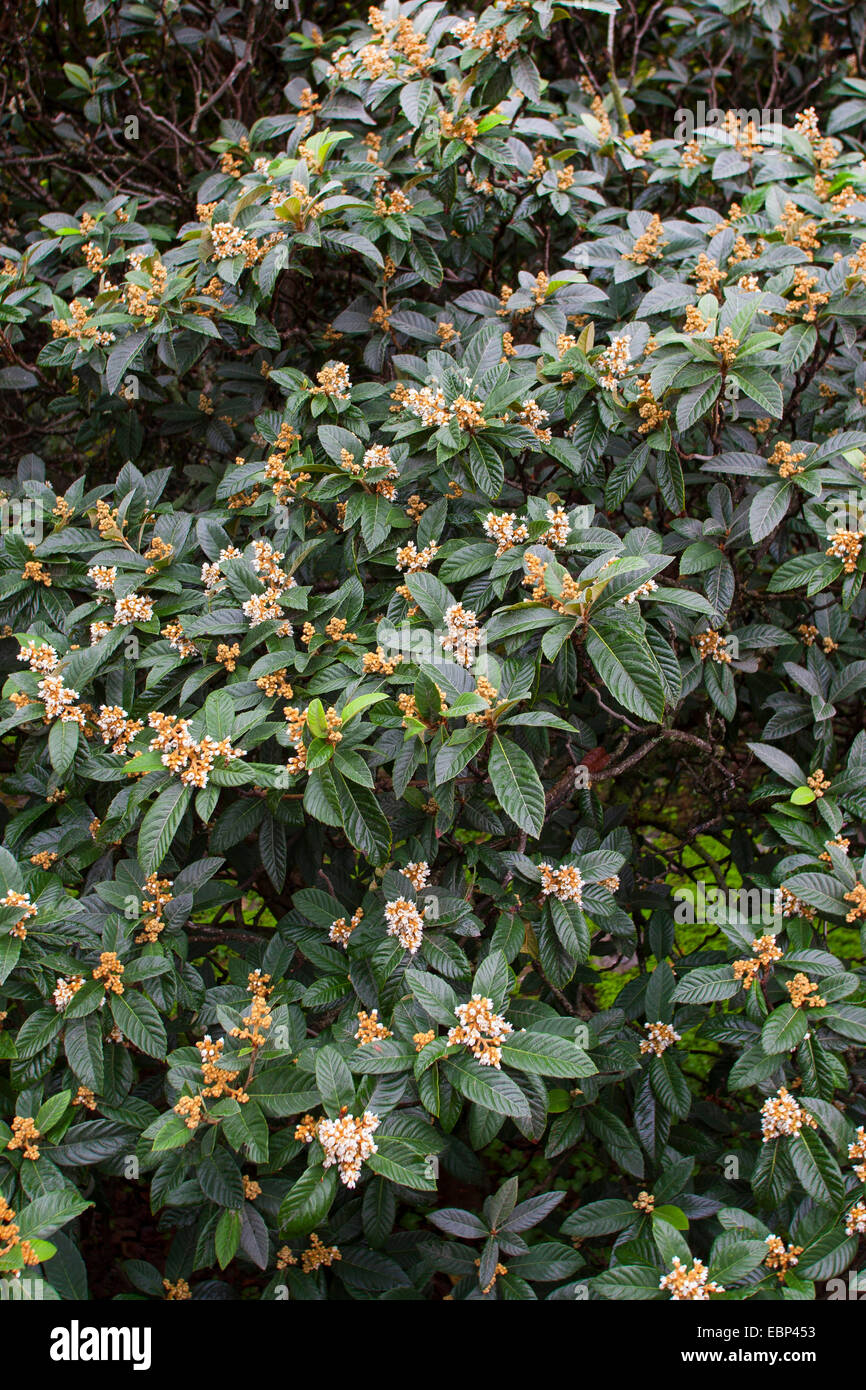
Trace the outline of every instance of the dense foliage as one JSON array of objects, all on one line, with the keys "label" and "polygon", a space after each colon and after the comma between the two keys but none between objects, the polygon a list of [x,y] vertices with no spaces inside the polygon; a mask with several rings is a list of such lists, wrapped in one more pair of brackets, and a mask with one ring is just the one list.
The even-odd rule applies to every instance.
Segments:
[{"label": "dense foliage", "polygon": [[864,11],[841,3],[694,0],[689,6],[505,0],[472,16],[436,0],[371,8],[91,0],[6,8],[2,23],[10,60],[0,122],[4,167],[0,403],[7,446],[0,545],[3,788],[0,868],[0,1277],[49,1297],[87,1298],[91,1222],[131,1189],[162,1231],[151,1258],[128,1258],[109,1291],[137,1297],[420,1299],[815,1298],[864,1259],[866,1108],[864,597],[866,238]]}]

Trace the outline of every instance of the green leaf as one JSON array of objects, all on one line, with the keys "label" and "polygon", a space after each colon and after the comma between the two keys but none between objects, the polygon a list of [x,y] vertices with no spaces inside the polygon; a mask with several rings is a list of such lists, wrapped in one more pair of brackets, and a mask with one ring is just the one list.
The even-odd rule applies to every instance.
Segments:
[{"label": "green leaf", "polygon": [[601,1298],[616,1301],[639,1301],[668,1299],[670,1294],[659,1288],[660,1272],[656,1266],[644,1264],[617,1265],[592,1279],[591,1287]]},{"label": "green leaf", "polygon": [[656,472],[660,491],[667,507],[677,515],[685,511],[685,482],[681,463],[675,452],[667,452],[659,455],[656,464]]},{"label": "green leaf", "polygon": [[469,468],[473,479],[482,495],[492,500],[497,498],[501,493],[504,481],[504,464],[498,452],[485,440],[472,436],[469,441]]},{"label": "green leaf", "polygon": [[605,509],[611,511],[619,507],[634,485],[644,472],[651,456],[648,446],[644,442],[616,464],[607,479],[605,486]]},{"label": "green leaf", "polygon": [[240,1105],[234,1113],[227,1114],[222,1122],[222,1134],[230,1145],[237,1151],[243,1150],[250,1161],[254,1163],[264,1163],[268,1162],[269,1138],[267,1122],[263,1113],[257,1103],[250,1100],[246,1104]]},{"label": "green leaf", "polygon": [[675,1205],[661,1204],[653,1209],[653,1216],[662,1219],[679,1231],[686,1231],[689,1226],[689,1221],[682,1209]]},{"label": "green leaf", "polygon": [[841,1036],[862,1044],[866,1044],[866,1009],[852,1005],[834,1003],[828,1007],[822,1016],[822,1022]]},{"label": "green leaf", "polygon": [[148,330],[128,334],[111,349],[105,369],[105,381],[108,392],[113,395],[123,380],[125,375],[151,336]]},{"label": "green leaf", "polygon": [[561,1228],[562,1234],[571,1237],[586,1237],[606,1235],[617,1232],[637,1223],[640,1215],[631,1202],[617,1198],[610,1198],[588,1203],[569,1215]]},{"label": "green leaf", "polygon": [[284,826],[272,816],[267,816],[261,823],[259,834],[259,848],[263,866],[276,892],[281,892],[285,880],[287,861],[286,833]]},{"label": "green leaf", "polygon": [[388,698],[387,692],[367,692],[355,697],[344,706],[341,712],[342,723],[344,727],[348,724],[350,720],[363,711]]},{"label": "green leaf", "polygon": [[161,792],[144,817],[139,833],[137,849],[138,861],[146,874],[153,873],[160,865],[168,853],[175,835],[193,794],[193,789],[183,785],[178,778]]},{"label": "green leaf", "polygon": [[679,398],[676,409],[676,420],[678,430],[683,433],[708,414],[719,395],[721,388],[721,376],[714,373],[708,381],[692,388]]},{"label": "green leaf", "polygon": [[70,1104],[72,1094],[71,1090],[65,1090],[57,1093],[44,1102],[37,1112],[35,1119],[36,1129],[45,1134],[61,1121],[66,1114]]},{"label": "green leaf", "polygon": [[[409,260],[413,269],[424,282],[434,288],[438,287],[442,282],[444,275],[443,267],[431,244],[422,238],[414,238],[409,244],[408,249]],[[406,90],[404,86],[401,90],[401,99]]]},{"label": "green leaf", "polygon": [[653,723],[659,722],[663,716],[665,704],[664,680],[657,661],[648,643],[639,631],[611,618],[598,618],[591,622],[588,630],[586,647],[587,653],[600,678],[616,701],[632,714]]},{"label": "green leaf", "polygon": [[7,933],[0,936],[0,984],[5,983],[17,963],[21,953],[22,942],[19,937]]},{"label": "green leaf", "polygon": [[529,1119],[528,1103],[523,1093],[509,1077],[492,1067],[483,1067],[472,1057],[459,1055],[448,1060],[444,1066],[445,1074],[456,1090],[468,1100],[498,1114]]},{"label": "green leaf", "polygon": [[391,850],[391,828],[381,809],[379,801],[374,791],[357,783],[346,780],[335,767],[331,773],[335,790],[341,810],[343,827],[350,842],[373,866],[387,862]]},{"label": "green leaf", "polygon": [[741,1282],[762,1264],[767,1254],[767,1247],[765,1241],[743,1238],[737,1231],[729,1230],[718,1236],[713,1245],[709,1258],[709,1269],[710,1279],[720,1284],[725,1288],[730,1284]]},{"label": "green leaf", "polygon": [[431,972],[424,972],[411,967],[405,971],[404,980],[413,997],[433,1020],[447,1027],[456,1026],[457,1021],[455,1010],[458,1000],[454,990],[447,982]]},{"label": "green leaf", "polygon": [[60,1228],[94,1205],[67,1187],[60,1191],[50,1192],[36,1198],[18,1213],[16,1220],[22,1240],[38,1237],[45,1238],[52,1235]]},{"label": "green leaf", "polygon": [[299,1068],[290,1062],[279,1062],[274,1065],[267,1065],[256,1071],[252,1079],[245,1088],[250,1096],[254,1097],[268,1116],[283,1117],[304,1113],[320,1103],[320,1096],[317,1088],[305,1073],[299,1074]]},{"label": "green leaf", "polygon": [[528,1031],[510,1035],[507,1041],[502,1044],[502,1065],[532,1073],[566,1079],[577,1079],[595,1074],[597,1070],[589,1055],[568,1039],[545,1033]]},{"label": "green leaf", "polygon": [[113,1018],[121,1032],[133,1045],[150,1056],[161,1059],[165,1058],[167,1050],[167,1039],[165,1027],[155,1006],[144,994],[127,990],[123,995],[110,995],[110,1005]]},{"label": "green leaf", "polygon": [[795,788],[791,795],[790,800],[793,805],[806,805],[810,804],[816,800],[816,795],[814,791],[807,786],[800,786]]},{"label": "green leaf", "polygon": [[781,419],[783,414],[783,397],[781,388],[769,372],[762,368],[754,366],[746,366],[738,363],[730,375],[730,379],[736,382],[742,391],[760,407],[762,411],[776,419]]},{"label": "green leaf", "polygon": [[749,511],[749,523],[752,540],[756,543],[770,534],[781,522],[787,512],[793,485],[787,480],[778,480],[766,485],[753,497]]},{"label": "green leaf", "polygon": [[789,1152],[797,1176],[806,1192],[819,1204],[834,1209],[841,1207],[845,1192],[844,1179],[836,1161],[813,1130],[803,1127],[799,1133],[790,1140]]},{"label": "green leaf", "polygon": [[445,614],[448,609],[455,605],[456,601],[446,586],[432,574],[422,571],[405,575],[405,582],[413,599],[437,630],[446,628]]},{"label": "green leaf", "polygon": [[218,741],[230,737],[233,731],[235,719],[233,701],[225,690],[211,692],[205,701],[204,712],[206,731],[209,736]]},{"label": "green leaf", "polygon": [[62,1029],[63,1021],[54,1008],[47,1006],[29,1013],[17,1034],[16,1043],[18,1056],[25,1060],[35,1057],[47,1047]]},{"label": "green leaf", "polygon": [[204,1158],[199,1166],[197,1174],[200,1187],[207,1198],[221,1207],[240,1211],[244,1201],[244,1193],[240,1169],[237,1163],[225,1149],[221,1148],[212,1155]]},{"label": "green leaf", "polygon": [[819,552],[796,556],[782,563],[772,575],[767,586],[770,593],[784,592],[803,586],[808,586],[807,593],[812,594],[819,592],[837,579],[843,572],[842,562]]},{"label": "green leaf", "polygon": [[61,778],[65,776],[74,761],[79,741],[79,726],[73,721],[63,721],[58,719],[53,723],[49,736],[49,757],[53,768]]},{"label": "green leaf", "polygon": [[644,1161],[643,1156],[634,1136],[619,1117],[605,1107],[597,1105],[586,1108],[587,1124],[590,1129],[602,1142],[616,1163],[627,1172],[641,1179],[644,1174]]},{"label": "green leaf", "polygon": [[87,1017],[68,1021],[64,1033],[64,1045],[67,1061],[81,1084],[91,1089],[98,1095],[102,1093],[104,1084],[104,1063],[102,1029],[100,1019],[92,1014]]},{"label": "green leaf", "polygon": [[356,1048],[348,1062],[353,1073],[361,1074],[393,1074],[414,1069],[417,1054],[414,1046],[396,1038],[391,1038],[372,1041]]},{"label": "green leaf", "polygon": [[523,830],[535,837],[540,835],[545,816],[545,793],[534,766],[528,755],[515,743],[496,734],[493,738],[488,764],[488,772],[499,803],[508,816]]},{"label": "green leaf", "polygon": [[235,1256],[240,1240],[242,1217],[240,1210],[225,1210],[218,1221],[215,1233],[215,1248],[217,1261],[221,1269],[225,1269]]},{"label": "green leaf", "polygon": [[434,766],[434,779],[437,784],[441,785],[459,775],[486,744],[486,734],[475,730],[471,725],[463,729],[457,730],[441,748],[436,756]]},{"label": "green leaf", "polygon": [[767,1019],[762,1028],[761,1040],[764,1051],[769,1054],[775,1054],[793,1051],[803,1039],[810,1027],[806,1008],[796,1008],[790,1003],[785,1003],[776,1008]]},{"label": "green leaf", "polygon": [[688,1084],[677,1062],[667,1051],[660,1056],[654,1056],[650,1058],[649,1073],[653,1091],[663,1107],[675,1120],[684,1120],[691,1109],[692,1097]]},{"label": "green leaf", "polygon": [[644,596],[644,602],[671,604],[706,616],[712,616],[715,612],[715,607],[702,595],[688,589],[681,589],[661,586],[655,591]]},{"label": "green leaf", "polygon": [[680,979],[674,998],[677,1003],[700,1004],[731,998],[742,989],[741,983],[735,979],[730,966],[708,966],[691,969]]},{"label": "green leaf", "polygon": [[392,507],[390,502],[379,493],[363,495],[359,500],[359,511],[361,526],[361,533],[367,550],[372,553],[382,545],[387,537],[391,526]]},{"label": "green leaf", "polygon": [[162,1117],[162,1122],[158,1130],[153,1136],[152,1151],[158,1153],[185,1146],[193,1140],[193,1133],[188,1127],[181,1116],[170,1113]]},{"label": "green leaf", "polygon": [[342,454],[344,450],[351,454],[356,462],[360,459],[364,451],[362,442],[356,435],[341,427],[329,424],[318,426],[318,435],[319,441],[330,459],[336,464],[341,465]]},{"label": "green leaf", "polygon": [[787,782],[795,786],[805,781],[805,774],[797,762],[782,750],[771,745],[755,742],[748,742],[747,747],[754,753],[769,767]]},{"label": "green leaf", "polygon": [[679,1258],[682,1263],[690,1265],[691,1257],[688,1245],[677,1227],[665,1219],[658,1210],[654,1210],[651,1219],[652,1235],[662,1261],[669,1269],[673,1267],[675,1258]]},{"label": "green leaf", "polygon": [[319,1165],[314,1165],[306,1170],[282,1200],[279,1212],[279,1228],[282,1233],[289,1236],[308,1234],[323,1222],[334,1198],[337,1186],[336,1167],[325,1169]]},{"label": "green leaf", "polygon": [[513,60],[511,76],[515,86],[524,96],[534,101],[538,101],[541,96],[541,80],[537,69],[531,58],[524,52],[518,52]]},{"label": "green leaf", "polygon": [[391,1181],[418,1191],[436,1192],[437,1183],[423,1156],[419,1156],[417,1152],[401,1142],[398,1136],[384,1135],[377,1137],[377,1152],[366,1160],[365,1167]]},{"label": "green leaf", "polygon": [[345,1061],[334,1046],[326,1046],[316,1052],[315,1061],[316,1084],[322,1098],[322,1102],[329,1117],[336,1118],[343,1107],[351,1108],[354,1101],[355,1089],[351,1074]]}]

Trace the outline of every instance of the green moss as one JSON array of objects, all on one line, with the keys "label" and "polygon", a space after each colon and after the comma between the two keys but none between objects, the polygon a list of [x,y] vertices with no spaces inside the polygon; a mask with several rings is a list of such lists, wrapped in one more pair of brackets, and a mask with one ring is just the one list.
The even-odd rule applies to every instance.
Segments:
[{"label": "green moss", "polygon": [[863,954],[860,932],[855,927],[837,926],[829,929],[827,933],[827,939],[828,949],[842,960],[855,961],[862,964]]},{"label": "green moss", "polygon": [[599,1009],[607,1009],[613,1006],[618,995],[627,982],[637,977],[639,973],[638,967],[636,966],[620,973],[610,972],[598,975],[593,986],[593,990]]}]

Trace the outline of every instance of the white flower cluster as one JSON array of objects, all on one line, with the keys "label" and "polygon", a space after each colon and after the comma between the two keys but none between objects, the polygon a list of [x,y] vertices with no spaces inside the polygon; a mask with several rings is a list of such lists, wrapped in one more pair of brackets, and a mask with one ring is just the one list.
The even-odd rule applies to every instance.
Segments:
[{"label": "white flower cluster", "polygon": [[476,612],[465,608],[458,602],[447,609],[444,616],[448,635],[442,641],[443,650],[452,652],[455,661],[467,669],[471,666],[482,635],[481,629],[477,623]]},{"label": "white flower cluster", "polygon": [[794,916],[801,916],[810,920],[816,915],[812,908],[783,885],[775,889],[773,908],[774,914],[787,918]]},{"label": "white flower cluster", "polygon": [[644,1027],[648,1035],[647,1039],[641,1041],[640,1046],[641,1053],[652,1053],[657,1056],[661,1056],[670,1046],[679,1041],[681,1036],[674,1030],[672,1026],[659,1021],[654,1023],[646,1022]]},{"label": "white flower cluster", "polygon": [[[297,586],[297,582],[280,567],[279,562],[284,557],[282,552],[276,551],[266,540],[258,540],[253,543],[252,568],[267,586],[263,594],[253,595],[242,603],[243,611],[252,628],[268,621],[285,617],[279,601],[281,593]],[[277,631],[276,636],[290,637],[293,630],[289,622],[285,620]]]},{"label": "white flower cluster", "polygon": [[[269,586],[263,594],[253,595],[242,603],[243,612],[249,621],[250,627],[255,627],[267,621],[283,617],[283,611],[279,603],[279,591]],[[283,623],[280,635],[291,636],[291,626]],[[287,626],[289,631],[283,631]]]},{"label": "white flower cluster", "polygon": [[658,585],[655,580],[649,579],[642,584],[636,589],[625,595],[618,601],[620,605],[629,606],[658,589]]},{"label": "white flower cluster", "polygon": [[497,544],[496,556],[501,556],[509,550],[516,544],[528,540],[528,529],[524,523],[516,524],[516,513],[507,513],[499,515],[491,511],[485,519],[484,526],[485,534]]},{"label": "white flower cluster", "polygon": [[854,1164],[854,1172],[860,1182],[866,1183],[866,1128],[862,1125],[856,1130],[854,1142],[849,1145],[848,1152],[848,1157]]},{"label": "white flower cluster", "polygon": [[363,909],[358,908],[349,922],[344,916],[331,923],[329,930],[329,940],[347,950],[350,936],[354,932],[364,916]]},{"label": "white flower cluster", "polygon": [[191,785],[201,789],[208,785],[209,773],[217,757],[224,757],[231,761],[246,756],[244,750],[234,748],[228,738],[217,741],[207,735],[200,741],[193,739],[189,732],[189,721],[182,719],[175,720],[159,711],[152,711],[148,716],[149,727],[156,732],[150,743],[150,750],[160,752],[163,765],[180,778],[183,785]]},{"label": "white flower cluster", "polygon": [[232,558],[241,558],[242,552],[237,548],[231,545],[220,550],[217,561],[203,563],[201,571],[202,582],[208,591],[224,588],[225,584],[221,569],[222,562]]},{"label": "white flower cluster", "polygon": [[51,644],[30,642],[20,649],[17,659],[26,661],[33,671],[45,673],[37,685],[38,698],[44,703],[47,717],[52,718],[59,717],[81,724],[83,719],[81,711],[76,708],[67,708],[79,699],[79,692],[71,688],[64,687],[62,677],[56,669],[60,661],[56,650]]},{"label": "white flower cluster", "polygon": [[52,996],[55,1007],[58,1011],[62,1011],[72,1000],[85,981],[82,976],[74,976],[68,979],[63,977],[58,978],[56,986]]},{"label": "white flower cluster", "polygon": [[541,873],[542,885],[541,895],[543,899],[550,895],[562,902],[574,902],[581,905],[584,881],[580,872],[576,867],[568,865],[556,868],[544,861],[539,867]]},{"label": "white flower cluster", "polygon": [[385,915],[388,934],[397,937],[401,945],[412,954],[416,954],[422,943],[424,922],[424,909],[419,909],[407,899],[399,898],[385,904]]},{"label": "white flower cluster", "polygon": [[725,1293],[724,1288],[714,1282],[708,1282],[708,1270],[699,1259],[695,1259],[690,1270],[685,1266],[678,1257],[674,1257],[672,1271],[660,1279],[659,1288],[663,1290],[670,1290],[672,1301],[709,1301],[710,1293]]},{"label": "white flower cluster", "polygon": [[58,653],[54,647],[46,643],[37,644],[32,641],[22,646],[18,654],[18,659],[27,662],[31,670],[43,672],[52,672],[59,662]]},{"label": "white flower cluster", "polygon": [[420,892],[427,884],[430,874],[430,868],[427,861],[413,861],[404,866],[401,871],[405,877],[409,879],[416,891]]},{"label": "white flower cluster", "polygon": [[213,225],[211,231],[214,259],[219,260],[231,257],[243,251],[246,244],[246,239],[242,230],[229,222],[221,222]]},{"label": "white flower cluster", "polygon": [[395,568],[401,572],[416,573],[427,568],[435,557],[439,547],[432,542],[419,551],[414,541],[409,541],[406,545],[397,549]]},{"label": "white flower cluster", "polygon": [[147,596],[131,593],[115,602],[114,619],[115,625],[122,625],[130,623],[149,621],[153,615],[153,602]]},{"label": "white flower cluster", "polygon": [[79,697],[79,692],[71,688],[64,687],[61,675],[48,674],[37,685],[38,696],[45,706],[46,715],[50,718],[59,716],[63,717],[67,711],[66,707],[73,704]]},{"label": "white flower cluster", "polygon": [[761,1111],[761,1123],[764,1144],[780,1137],[798,1135],[804,1125],[816,1128],[816,1122],[798,1103],[783,1085],[776,1096],[766,1099]]},{"label": "white flower cluster", "polygon": [[450,1028],[447,1039],[449,1044],[461,1044],[466,1045],[481,1065],[501,1069],[501,1044],[513,1031],[513,1027],[505,1018],[494,1011],[492,999],[474,993],[469,1003],[456,1006],[455,1013],[459,1021],[459,1026]]},{"label": "white flower cluster", "polygon": [[570,523],[566,512],[561,506],[547,508],[545,514],[546,520],[550,523],[549,528],[539,539],[539,544],[544,544],[550,547],[564,546],[567,542],[570,531]]},{"label": "white flower cluster", "polygon": [[623,376],[627,373],[630,360],[630,335],[621,335],[612,339],[610,344],[601,354],[595,364],[601,373],[600,379],[602,386],[609,390],[614,390]]},{"label": "white flower cluster", "polygon": [[389,447],[377,444],[368,447],[363,456],[363,469],[368,470],[383,467],[388,468],[388,477],[399,477],[399,471],[393,461]]},{"label": "white flower cluster", "polygon": [[421,420],[425,426],[442,425],[451,418],[444,395],[441,390],[427,386],[420,389],[412,388],[408,390],[403,401],[405,408]]},{"label": "white flower cluster", "polygon": [[14,907],[22,910],[22,915],[9,930],[9,934],[23,941],[27,937],[26,922],[38,914],[38,907],[32,903],[28,892],[22,892],[10,888],[0,900],[0,907]]},{"label": "white flower cluster", "polygon": [[521,409],[518,415],[518,421],[527,427],[541,443],[550,443],[552,434],[551,429],[544,426],[544,422],[549,418],[549,413],[543,409],[533,399],[529,398],[522,402]]},{"label": "white flower cluster", "polygon": [[858,1201],[846,1216],[846,1233],[850,1236],[855,1235],[866,1235],[866,1203]]},{"label": "white flower cluster", "polygon": [[125,753],[130,742],[143,727],[143,722],[130,720],[123,707],[101,705],[96,723],[102,735],[104,744],[113,743],[112,751],[119,754]]},{"label": "white flower cluster", "polygon": [[327,1168],[337,1164],[342,1184],[354,1189],[360,1175],[362,1163],[378,1150],[372,1137],[381,1122],[376,1114],[366,1111],[359,1118],[347,1113],[334,1120],[321,1119],[316,1126],[316,1135],[325,1153],[323,1166]]},{"label": "white flower cluster", "polygon": [[113,586],[117,577],[117,570],[116,566],[100,566],[96,565],[89,568],[87,572],[88,577],[95,585],[98,590],[110,590]]}]

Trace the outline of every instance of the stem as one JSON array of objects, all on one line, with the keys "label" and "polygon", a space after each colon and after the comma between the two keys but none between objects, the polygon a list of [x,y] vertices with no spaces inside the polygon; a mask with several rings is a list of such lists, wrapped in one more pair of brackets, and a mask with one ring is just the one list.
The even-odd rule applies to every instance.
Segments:
[{"label": "stem", "polygon": [[622,135],[631,133],[630,121],[625,108],[623,94],[616,75],[614,56],[615,12],[611,12],[608,20],[607,49],[608,77]]}]

